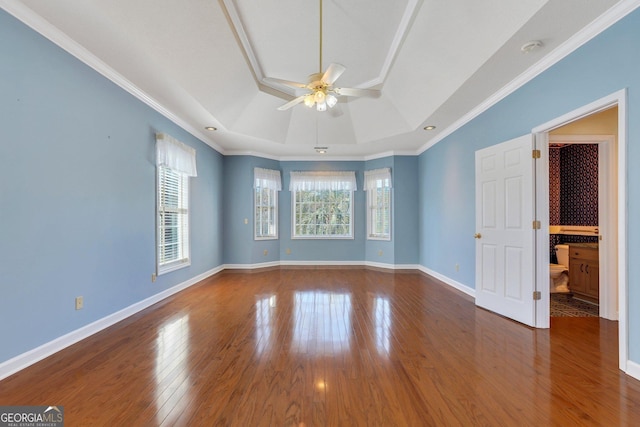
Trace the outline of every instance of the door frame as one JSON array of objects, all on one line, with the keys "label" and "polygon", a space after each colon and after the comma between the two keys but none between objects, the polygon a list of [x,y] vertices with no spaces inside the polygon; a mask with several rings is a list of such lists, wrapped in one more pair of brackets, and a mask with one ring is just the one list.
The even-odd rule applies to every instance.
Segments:
[{"label": "door frame", "polygon": [[614,135],[549,135],[548,143],[579,144],[593,144],[598,145],[598,203],[599,251],[599,316],[609,320],[618,320],[617,291],[617,243],[618,237],[616,232],[617,226],[616,203],[617,181],[614,174],[616,170],[616,141]]},{"label": "door frame", "polygon": [[[549,327],[549,239],[549,166],[548,161],[549,131],[611,107],[618,106],[618,132],[617,149],[611,153],[609,166],[617,151],[617,271],[607,273],[609,277],[613,274],[617,274],[618,292],[617,310],[619,322],[618,326],[619,342],[619,368],[627,373],[628,361],[628,323],[627,300],[628,287],[627,268],[628,264],[627,245],[627,123],[627,90],[623,89],[540,125],[532,129],[536,148],[540,150],[541,156],[535,167],[536,173],[535,206],[536,216],[543,226],[536,234],[536,276],[547,278],[535,281],[542,298],[536,305],[536,327],[541,328]],[[614,303],[608,299],[607,310]],[[609,225],[616,218],[609,218]]]}]

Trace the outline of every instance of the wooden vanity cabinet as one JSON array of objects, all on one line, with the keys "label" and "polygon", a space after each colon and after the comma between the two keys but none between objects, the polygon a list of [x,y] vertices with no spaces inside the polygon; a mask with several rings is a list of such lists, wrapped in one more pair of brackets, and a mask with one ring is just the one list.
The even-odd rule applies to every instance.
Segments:
[{"label": "wooden vanity cabinet", "polygon": [[569,285],[572,292],[577,296],[596,303],[599,303],[599,266],[598,249],[596,245],[591,246],[575,245],[569,244]]}]

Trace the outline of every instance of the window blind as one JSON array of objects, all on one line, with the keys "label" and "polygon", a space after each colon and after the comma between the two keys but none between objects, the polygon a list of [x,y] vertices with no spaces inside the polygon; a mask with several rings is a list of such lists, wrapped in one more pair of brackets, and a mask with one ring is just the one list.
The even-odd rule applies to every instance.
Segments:
[{"label": "window blind", "polygon": [[170,271],[188,264],[189,260],[189,217],[188,213],[189,195],[189,178],[165,166],[158,166],[158,273]]}]

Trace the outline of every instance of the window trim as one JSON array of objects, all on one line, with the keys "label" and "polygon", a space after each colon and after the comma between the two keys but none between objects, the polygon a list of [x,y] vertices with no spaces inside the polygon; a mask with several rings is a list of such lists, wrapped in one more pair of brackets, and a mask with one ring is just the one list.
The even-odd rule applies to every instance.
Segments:
[{"label": "window trim", "polygon": [[[158,276],[190,266],[191,262],[190,215],[190,189],[189,176],[177,172],[167,166],[157,165],[156,182],[156,255],[155,259],[156,267],[156,273]],[[162,239],[162,234],[163,230],[161,218],[162,207],[161,202],[161,173],[165,171],[171,171],[179,176],[181,181],[182,190],[183,196],[186,192],[186,212],[184,213],[186,220],[186,234],[180,242],[182,248],[183,254],[182,258],[166,262],[162,264],[160,259],[161,251],[160,247]]]},{"label": "window trim", "polygon": [[[274,189],[256,187],[254,190],[254,240],[258,241],[265,240],[278,240],[279,236],[278,217],[278,206],[279,202],[278,191]],[[257,200],[258,190],[262,191],[264,190],[268,190],[270,194],[270,198],[274,200],[273,223],[275,230],[273,234],[262,236],[258,236],[258,230],[259,226],[258,222],[257,213],[258,206],[257,205]]]},{"label": "window trim", "polygon": [[[281,183],[280,171],[260,168],[256,167],[254,171],[253,200],[253,208],[254,240],[258,241],[269,240],[279,240],[279,192],[282,188]],[[274,201],[273,223],[275,230],[274,235],[258,236],[258,228],[257,207],[258,209],[257,201],[258,189],[264,190],[268,190],[271,195],[271,199]]]},{"label": "window trim", "polygon": [[[191,231],[190,220],[190,194],[189,177],[197,177],[196,156],[196,150],[164,133],[156,133],[156,224],[155,257],[156,275],[160,275],[186,267],[191,265],[191,258],[190,235]],[[163,192],[161,186],[162,179],[161,175],[165,170],[177,175],[180,181],[181,198],[187,199],[179,205],[178,210],[185,210],[184,215],[186,232],[181,234],[180,246],[182,258],[160,264],[160,246],[163,239],[165,229],[162,225],[161,216],[162,207],[161,205]]]},{"label": "window trim", "polygon": [[[390,167],[380,169],[365,171],[365,181],[364,188],[367,193],[366,198],[367,236],[367,240],[388,241],[392,241],[392,231],[393,197],[391,173]],[[387,188],[389,191],[388,210],[389,224],[389,234],[385,234],[373,233],[373,226],[372,211],[375,209],[372,198],[378,198],[377,190]],[[384,185],[384,181],[388,181],[388,185]]]},{"label": "window trim", "polygon": [[392,233],[392,189],[389,187],[380,187],[381,189],[388,188],[389,192],[389,202],[388,206],[389,214],[389,233],[385,235],[386,234],[374,234],[372,229],[373,227],[372,215],[373,207],[370,198],[373,194],[376,194],[376,199],[378,194],[373,192],[377,190],[367,190],[367,240],[390,241]]},{"label": "window trim", "polygon": [[[291,196],[291,239],[296,240],[351,240],[355,239],[355,220],[354,216],[355,206],[355,195],[356,185],[355,172],[351,171],[317,171],[295,172],[291,171],[291,178],[290,186]],[[298,192],[310,192],[313,191],[341,191],[348,192],[349,196],[349,235],[298,235],[296,231],[297,227],[297,219],[296,212]]]}]

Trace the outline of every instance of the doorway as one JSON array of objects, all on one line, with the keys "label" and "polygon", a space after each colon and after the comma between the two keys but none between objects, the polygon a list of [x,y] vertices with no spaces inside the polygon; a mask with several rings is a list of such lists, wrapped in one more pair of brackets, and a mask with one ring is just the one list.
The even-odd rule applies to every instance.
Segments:
[{"label": "doorway", "polygon": [[[599,316],[611,320],[618,320],[617,293],[617,242],[617,202],[616,198],[617,186],[617,157],[613,155],[616,151],[617,131],[617,107],[611,108],[585,117],[549,133],[549,145],[560,145],[564,147],[554,151],[570,150],[569,160],[581,162],[573,169],[584,182],[562,183],[563,187],[568,184],[574,191],[563,191],[573,202],[563,204],[561,212],[554,212],[554,207],[550,200],[550,225],[561,225],[558,235],[553,235],[550,241],[556,243],[594,243],[598,246],[596,266],[599,266],[597,300],[599,307]],[[612,132],[608,135],[564,134],[564,132],[588,131],[594,128]],[[596,226],[598,233],[593,235],[591,230],[582,232],[580,227],[566,227],[566,225],[589,226]],[[569,276],[580,276],[573,272],[569,269]],[[553,168],[550,162],[550,183]],[[578,168],[591,169],[578,172]],[[566,160],[562,167],[568,167]],[[556,168],[555,173],[560,173]]]},{"label": "doorway", "polygon": [[626,268],[626,92],[623,90],[601,99],[533,129],[536,149],[540,150],[540,161],[536,162],[536,216],[543,225],[536,235],[536,285],[541,297],[536,306],[536,327],[549,328],[549,297],[550,293],[549,266],[550,259],[549,242],[549,164],[548,152],[550,140],[555,140],[554,131],[610,109],[617,107],[617,138],[606,135],[598,135],[562,136],[570,142],[579,142],[574,138],[581,138],[583,143],[599,143],[600,160],[599,193],[602,197],[599,206],[600,261],[603,270],[600,274],[601,290],[600,304],[601,316],[613,320],[619,320],[619,368],[626,372],[628,356],[626,299],[627,291]]}]

